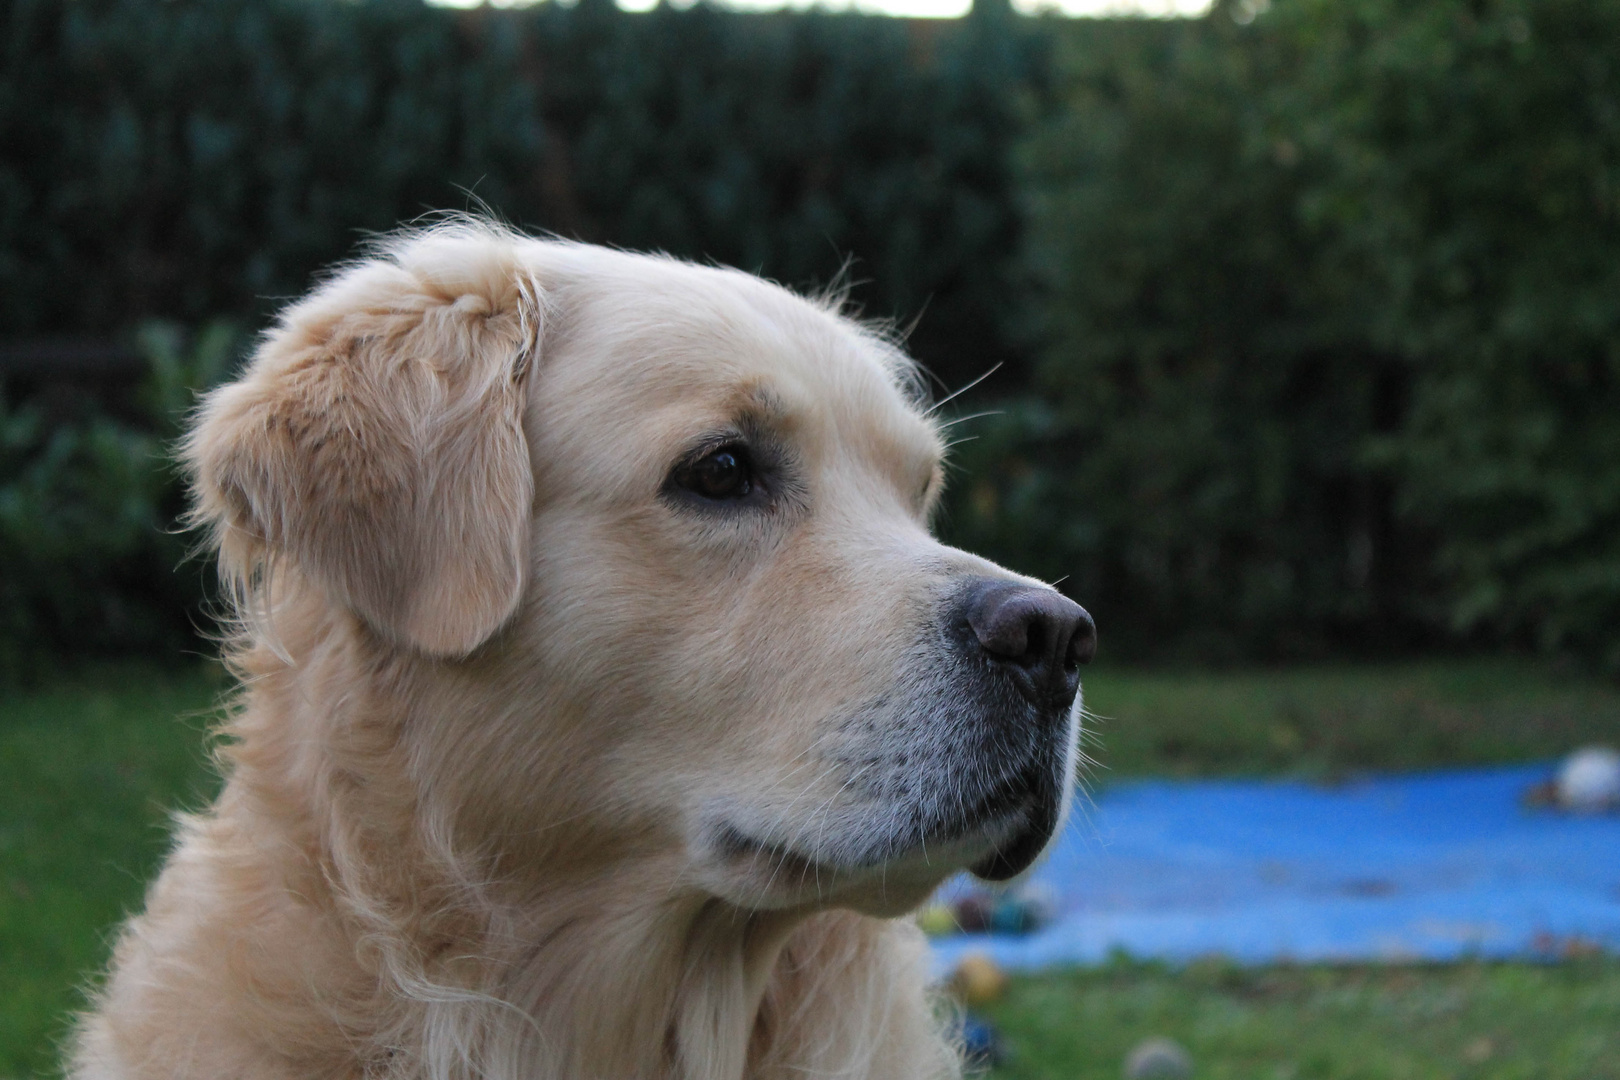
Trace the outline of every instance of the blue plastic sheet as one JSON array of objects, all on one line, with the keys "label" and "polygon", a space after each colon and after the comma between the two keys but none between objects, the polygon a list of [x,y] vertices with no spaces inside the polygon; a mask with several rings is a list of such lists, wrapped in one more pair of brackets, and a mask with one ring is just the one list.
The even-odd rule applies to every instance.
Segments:
[{"label": "blue plastic sheet", "polygon": [[[960,935],[935,940],[936,966],[945,972],[967,951],[980,950],[1014,970],[1100,962],[1114,951],[1179,963],[1212,954],[1251,964],[1285,961],[1452,960],[1467,957],[1553,957],[1598,948],[1620,952],[1620,816],[1581,817],[1523,805],[1525,790],[1552,775],[1552,765],[1376,777],[1330,787],[1294,782],[1136,782],[1111,787],[1093,806],[1082,805],[1032,882],[1055,898],[1056,920],[1030,936]],[[944,886],[946,899],[971,887],[959,879]]]}]

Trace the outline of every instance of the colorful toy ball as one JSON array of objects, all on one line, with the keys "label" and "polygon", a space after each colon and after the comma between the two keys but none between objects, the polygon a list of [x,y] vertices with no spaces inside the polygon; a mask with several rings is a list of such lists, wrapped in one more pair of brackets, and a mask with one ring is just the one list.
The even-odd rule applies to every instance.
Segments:
[{"label": "colorful toy ball", "polygon": [[1056,905],[1050,890],[1031,885],[1015,892],[997,895],[976,892],[958,898],[951,907],[955,927],[966,933],[986,932],[1019,936],[1035,932],[1052,921]]},{"label": "colorful toy ball", "polygon": [[942,937],[957,933],[960,929],[956,916],[949,906],[942,904],[931,904],[918,912],[917,923],[924,933],[932,937]]},{"label": "colorful toy ball", "polygon": [[966,1014],[961,1018],[960,1039],[962,1054],[969,1069],[974,1071],[987,1069],[1003,1063],[1006,1059],[1005,1049],[998,1030],[987,1021],[973,1014]]},{"label": "colorful toy ball", "polygon": [[980,894],[971,894],[958,899],[953,907],[953,913],[957,924],[963,933],[981,933],[991,929],[994,904],[993,898]]},{"label": "colorful toy ball", "polygon": [[968,953],[962,957],[949,981],[949,988],[962,1003],[970,1008],[986,1005],[998,999],[1005,991],[1008,981],[1007,975],[986,953],[976,951]]},{"label": "colorful toy ball", "polygon": [[1050,890],[1033,884],[1010,894],[997,898],[990,912],[989,928],[992,932],[1016,935],[1026,935],[1038,931],[1052,921],[1056,905]]}]

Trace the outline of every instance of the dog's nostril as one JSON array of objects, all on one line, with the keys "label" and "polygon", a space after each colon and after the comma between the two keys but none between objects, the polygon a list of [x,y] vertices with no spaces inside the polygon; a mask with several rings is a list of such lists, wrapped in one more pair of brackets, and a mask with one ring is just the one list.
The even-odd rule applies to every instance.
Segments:
[{"label": "dog's nostril", "polygon": [[1026,632],[1026,645],[1021,654],[1015,660],[1026,665],[1038,664],[1046,653],[1046,647],[1047,629],[1043,621],[1035,621],[1028,624]]},{"label": "dog's nostril", "polygon": [[1080,617],[1070,637],[1065,656],[1065,667],[1071,672],[1077,670],[1079,666],[1090,663],[1094,659],[1097,646],[1097,636],[1094,622],[1084,609],[1079,609]]}]

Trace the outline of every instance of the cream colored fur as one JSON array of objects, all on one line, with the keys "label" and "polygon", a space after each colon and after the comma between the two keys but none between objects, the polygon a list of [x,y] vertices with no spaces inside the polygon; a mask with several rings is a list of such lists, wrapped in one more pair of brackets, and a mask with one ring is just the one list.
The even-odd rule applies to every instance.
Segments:
[{"label": "cream colored fur", "polygon": [[[821,305],[737,272],[524,237],[465,222],[401,236],[284,313],[241,378],[206,399],[185,448],[200,523],[211,529],[243,618],[232,659],[244,684],[224,739],[225,788],[209,811],[182,819],[173,855],[117,944],[110,975],[81,1024],[70,1066],[77,1080],[378,1078],[472,1080],[953,1076],[959,1069],[925,989],[923,940],[903,914],[985,843],[829,874],[821,861],[741,859],[716,847],[716,821],[734,822],[815,857],[861,844],[904,809],[856,799],[831,763],[852,734],[834,721],[908,672],[915,630],[953,574],[1006,572],[933,541],[925,523],[940,483],[941,439],[910,391],[910,366],[892,346]],[[803,483],[768,512],[727,518],[675,508],[663,490],[671,465],[695,438],[740,426],[767,433]]]}]

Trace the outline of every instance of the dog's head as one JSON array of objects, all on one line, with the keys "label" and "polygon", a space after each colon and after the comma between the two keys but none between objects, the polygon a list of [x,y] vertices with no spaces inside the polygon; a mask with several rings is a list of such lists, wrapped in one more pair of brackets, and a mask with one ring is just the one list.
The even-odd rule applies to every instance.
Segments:
[{"label": "dog's head", "polygon": [[[413,235],[335,278],[286,313],[242,379],[209,397],[188,446],[203,521],[213,522],[226,564],[263,607],[261,631],[281,637],[293,665],[347,666],[339,680],[388,683],[400,704],[400,755],[421,798],[449,808],[468,841],[564,874],[637,859],[661,861],[674,888],[693,888],[750,908],[841,903],[877,913],[904,910],[956,868],[1003,880],[1031,865],[1066,814],[1078,749],[1078,669],[1095,646],[1088,615],[1052,589],[935,541],[927,526],[944,478],[942,436],[912,388],[912,368],[897,348],[830,309],[738,272],[464,226]],[[275,577],[296,579],[330,614],[318,633],[277,616]]]}]

